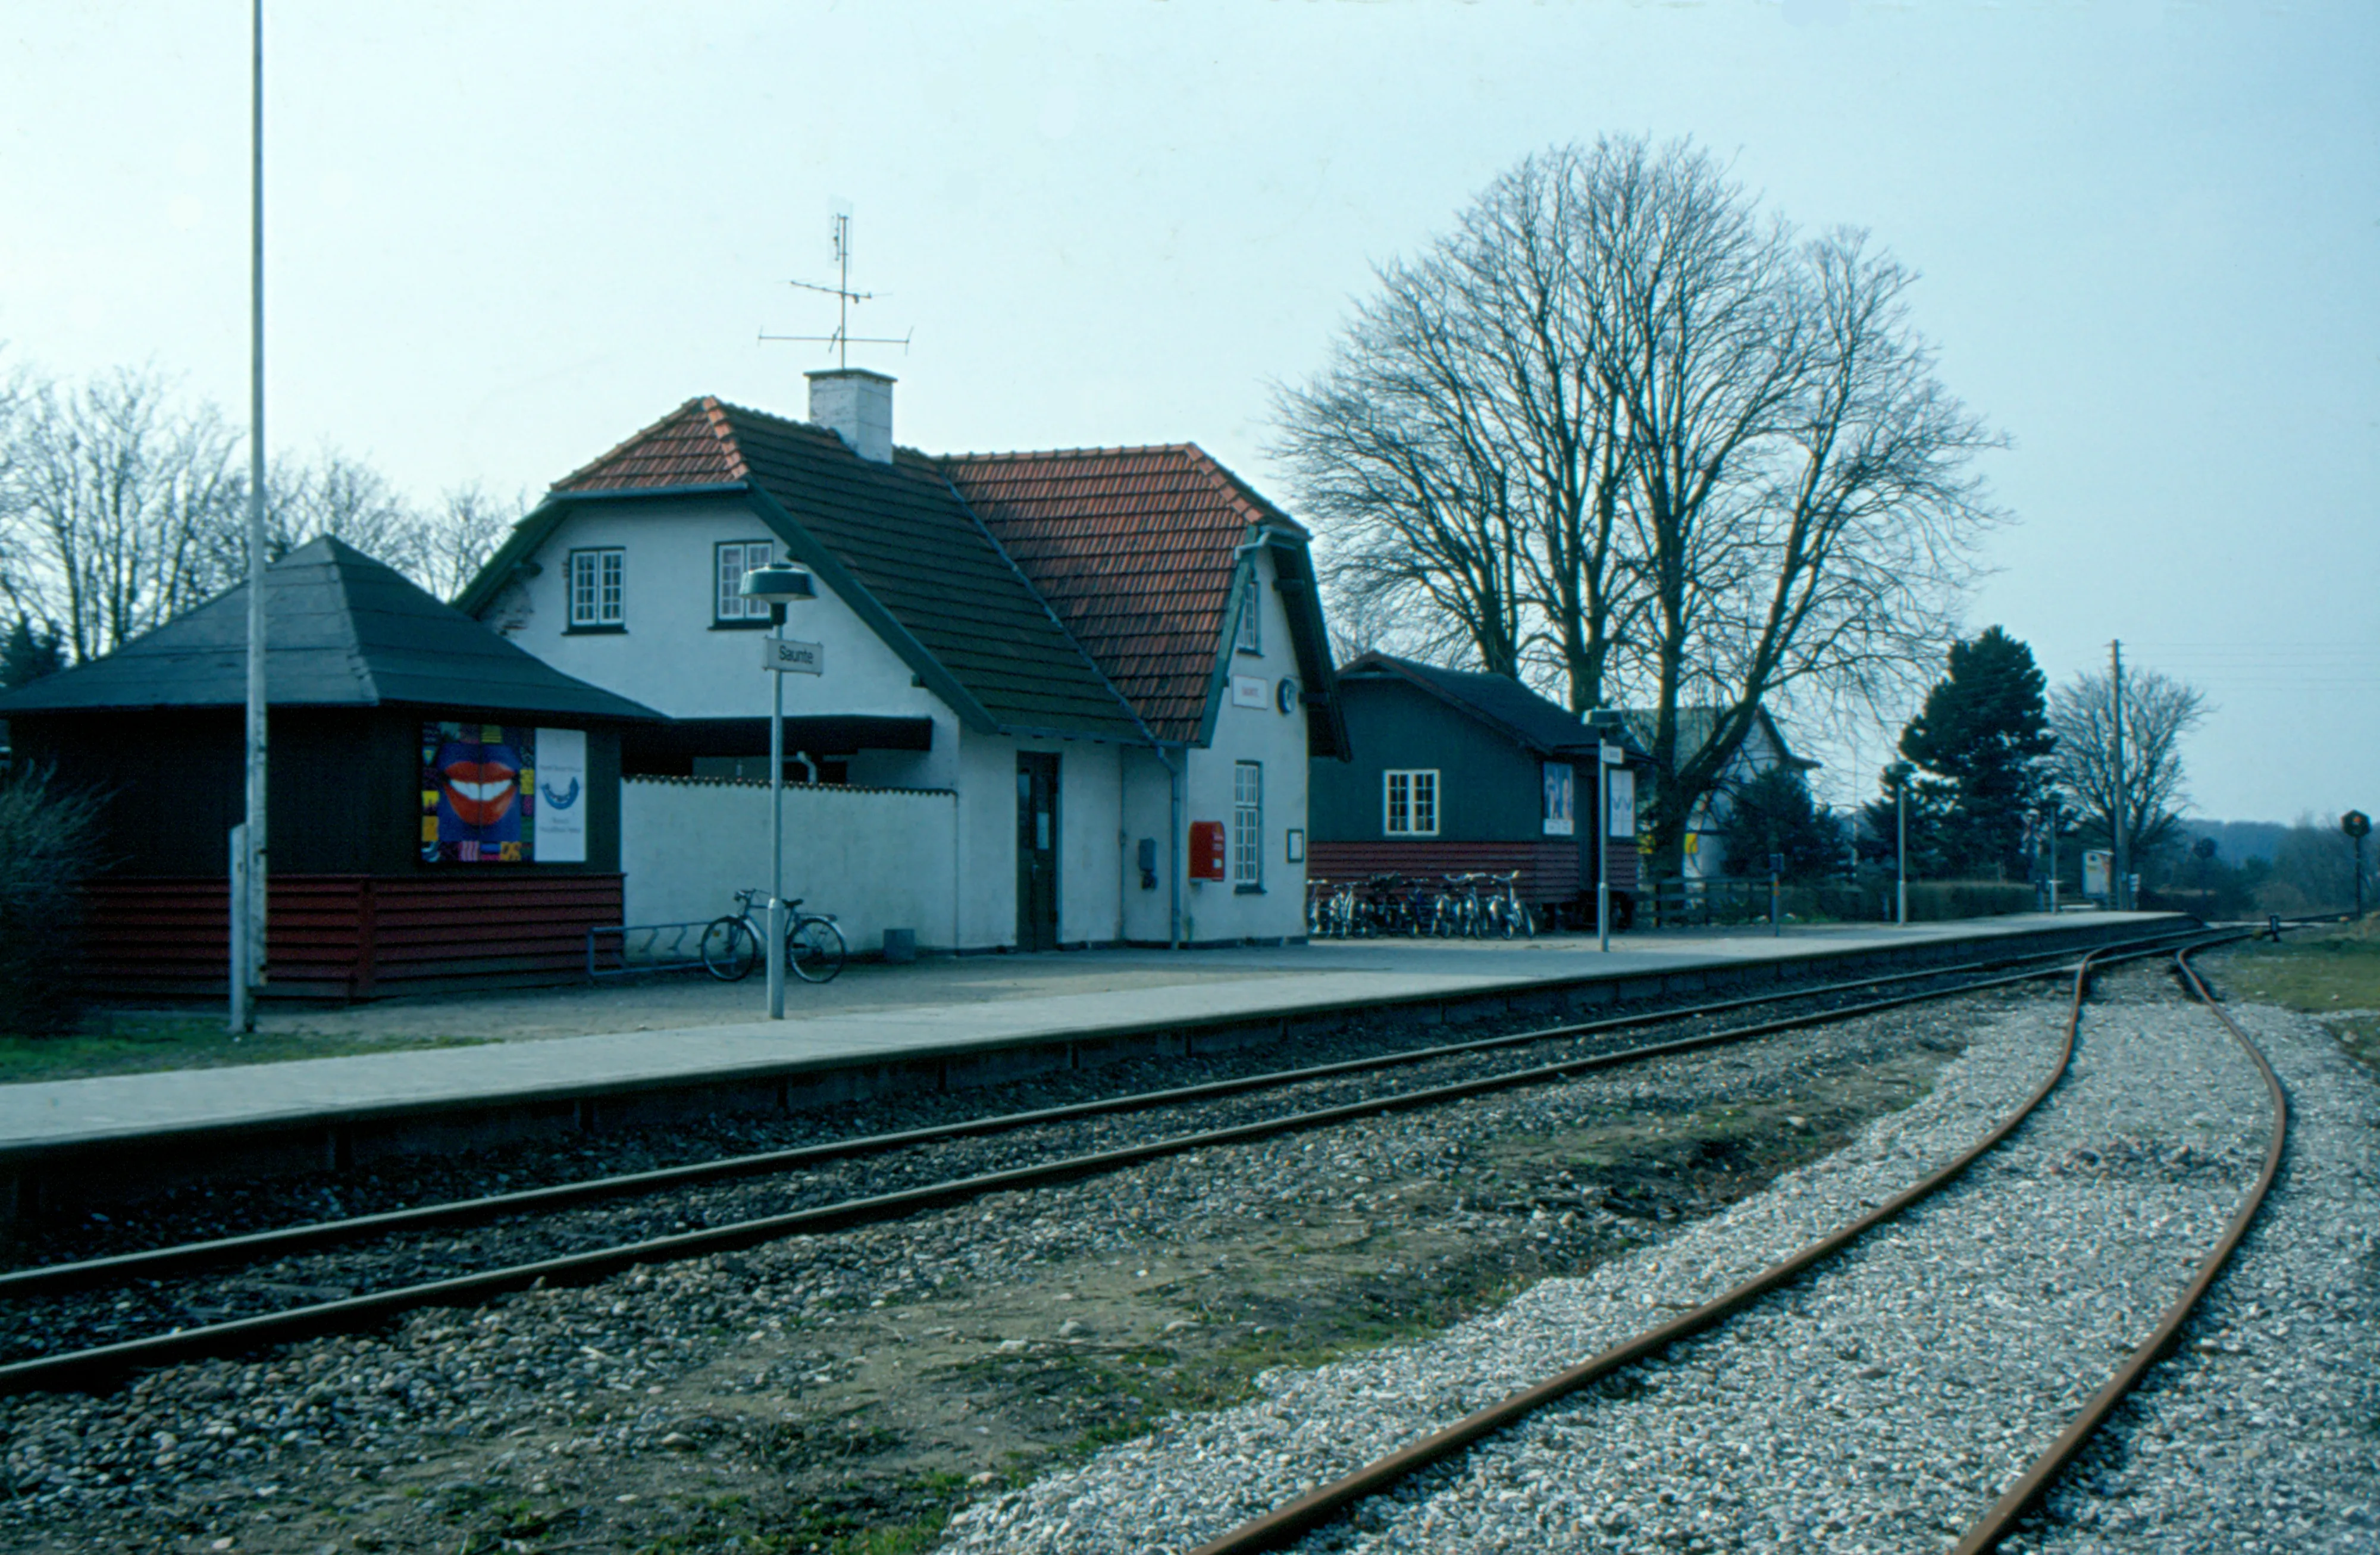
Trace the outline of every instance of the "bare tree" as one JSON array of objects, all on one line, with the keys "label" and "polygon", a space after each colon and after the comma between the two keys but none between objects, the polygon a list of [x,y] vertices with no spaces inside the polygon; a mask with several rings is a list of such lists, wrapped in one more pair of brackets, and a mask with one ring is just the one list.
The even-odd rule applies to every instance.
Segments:
[{"label": "bare tree", "polygon": [[[41,381],[20,371],[0,381],[0,603],[33,636],[56,635],[76,662],[98,656],[240,581],[246,576],[246,476],[237,454],[241,434],[211,404],[177,404],[164,380],[153,372],[116,371],[78,387]],[[470,484],[449,490],[435,507],[419,507],[372,466],[328,445],[310,459],[277,456],[267,478],[267,558],[275,559],[319,535],[334,535],[407,574],[442,598],[453,598],[492,553],[525,506]]]},{"label": "bare tree", "polygon": [[1675,869],[1688,820],[1733,759],[1765,702],[1874,702],[1913,686],[1957,633],[1956,607],[1981,530],[1997,519],[1971,465],[2000,440],[1942,387],[1906,303],[1915,275],[1851,230],[1803,242],[1785,223],[1764,218],[1715,159],[1687,144],[1621,139],[1547,152],[1504,175],[1416,261],[1387,265],[1315,383],[1278,396],[1281,445],[1321,535],[1337,596],[1417,613],[1435,638],[1504,674],[1551,663],[1581,710],[1625,694],[1648,704],[1658,775],[1648,817],[1658,850]]},{"label": "bare tree", "polygon": [[454,600],[500,548],[511,529],[525,516],[528,506],[519,495],[500,498],[474,481],[445,492],[438,509],[425,516],[418,527],[418,547],[407,572],[427,589],[443,600]]},{"label": "bare tree", "polygon": [[1560,147],[1501,176],[1424,256],[1378,268],[1379,295],[1361,304],[1323,372],[1308,385],[1276,392],[1277,451],[1297,474],[1303,506],[1322,526],[1329,580],[1342,608],[1367,617],[1400,613],[1418,643],[1515,676],[1534,659],[1544,659],[1565,681],[1573,708],[1598,706],[1625,594],[1613,547],[1621,448],[1611,406],[1595,394],[1592,333],[1599,322],[1580,295],[1572,252],[1580,223],[1581,152]]},{"label": "bare tree", "polygon": [[78,662],[104,653],[215,592],[230,580],[212,536],[236,510],[241,489],[233,457],[238,436],[209,405],[181,410],[169,402],[167,385],[154,373],[118,371],[77,388],[42,383],[27,395],[10,430],[5,487],[0,489],[0,532],[9,565],[0,580],[18,613],[55,625]]},{"label": "bare tree", "polygon": [[2082,835],[2096,842],[2112,841],[2120,808],[2130,857],[2139,861],[2178,836],[2186,796],[2180,741],[2204,720],[2207,708],[2202,691],[2154,670],[2127,673],[2122,696],[2122,767],[2117,768],[2113,684],[2107,671],[2082,674],[2052,692],[2048,719],[2057,741],[2051,762],[2056,782],[2080,808]]}]

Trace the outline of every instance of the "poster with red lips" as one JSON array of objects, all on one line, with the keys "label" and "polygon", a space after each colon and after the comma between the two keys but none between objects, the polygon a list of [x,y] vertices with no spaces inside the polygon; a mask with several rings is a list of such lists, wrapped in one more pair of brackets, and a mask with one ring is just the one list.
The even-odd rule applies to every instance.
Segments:
[{"label": "poster with red lips", "polygon": [[535,796],[534,731],[527,727],[444,722],[423,724],[421,778],[421,856],[426,862],[523,863],[533,857]]}]

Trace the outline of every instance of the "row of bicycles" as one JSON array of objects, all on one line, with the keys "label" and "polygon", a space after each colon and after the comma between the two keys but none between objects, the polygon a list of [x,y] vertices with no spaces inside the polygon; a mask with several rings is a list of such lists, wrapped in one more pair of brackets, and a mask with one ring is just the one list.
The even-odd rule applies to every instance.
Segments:
[{"label": "row of bicycles", "polygon": [[1467,872],[1431,879],[1380,873],[1359,880],[1309,880],[1307,893],[1307,922],[1309,937],[1344,939],[1385,937],[1497,938],[1533,937],[1540,928],[1534,911],[1519,893],[1520,871],[1505,873]]}]

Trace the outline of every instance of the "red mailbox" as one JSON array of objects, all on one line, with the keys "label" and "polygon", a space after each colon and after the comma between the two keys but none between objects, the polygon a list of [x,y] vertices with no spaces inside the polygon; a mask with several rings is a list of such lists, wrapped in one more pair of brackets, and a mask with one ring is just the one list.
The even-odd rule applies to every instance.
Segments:
[{"label": "red mailbox", "polygon": [[1227,879],[1227,844],[1225,824],[1218,820],[1200,820],[1192,823],[1189,833],[1189,875],[1193,880],[1221,881]]}]

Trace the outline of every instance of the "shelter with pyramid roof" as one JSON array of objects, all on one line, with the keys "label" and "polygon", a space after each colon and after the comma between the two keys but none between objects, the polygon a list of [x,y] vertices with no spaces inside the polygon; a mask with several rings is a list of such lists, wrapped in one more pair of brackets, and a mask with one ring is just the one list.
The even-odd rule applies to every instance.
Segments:
[{"label": "shelter with pyramid roof", "polygon": [[[270,730],[268,993],[347,999],[464,982],[523,983],[584,975],[587,929],[621,922],[619,759],[623,730],[659,723],[652,709],[556,670],[345,542],[326,536],[292,551],[266,571],[266,680]],[[119,990],[210,994],[225,985],[229,831],[244,813],[245,583],[99,659],[0,694],[17,759],[51,769],[55,784],[104,794],[103,873],[89,894],[86,939],[94,974]]]}]

